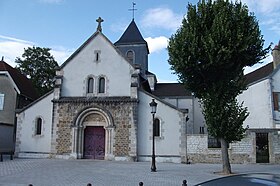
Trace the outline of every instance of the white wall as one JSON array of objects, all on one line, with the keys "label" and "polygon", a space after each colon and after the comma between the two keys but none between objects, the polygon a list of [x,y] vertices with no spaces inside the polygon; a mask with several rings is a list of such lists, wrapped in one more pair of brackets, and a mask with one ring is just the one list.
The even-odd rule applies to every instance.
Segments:
[{"label": "white wall", "polygon": [[[61,96],[85,96],[86,92],[86,80],[88,75],[92,75],[96,77],[95,82],[95,91],[97,91],[97,78],[100,76],[106,76],[106,92],[103,96],[130,96],[131,75],[133,71],[133,67],[117,52],[110,42],[105,39],[102,35],[98,34],[70,61],[62,69],[64,74],[63,77],[62,92]],[[95,50],[100,50],[100,62],[95,62]]]},{"label": "white wall", "polygon": [[[158,103],[157,107],[157,111],[155,117],[156,118],[160,119],[161,123],[161,137],[156,137],[155,144],[156,156],[164,155],[168,155],[170,161],[177,161],[173,159],[172,160],[171,156],[175,157],[180,155],[180,148],[181,140],[180,142],[181,132],[186,132],[181,130],[181,123],[182,125],[181,117],[184,117],[181,112],[163,103],[158,100],[154,100]],[[145,93],[140,91],[139,94],[139,109],[138,120],[139,118],[138,125],[138,154],[140,157],[141,162],[141,156],[147,156],[151,155],[152,145],[152,119],[151,110],[149,104],[153,98]],[[163,158],[161,161],[165,161]]]},{"label": "white wall", "polygon": [[249,88],[237,97],[240,102],[244,101],[244,107],[248,107],[249,115],[245,121],[243,125],[245,128],[248,124],[250,128],[272,128],[273,126],[272,107],[271,92],[270,85],[270,81],[271,80],[267,79],[254,84],[248,87]]},{"label": "white wall", "polygon": [[[279,70],[273,75],[272,80],[272,92],[278,92],[279,94],[280,90],[280,74]],[[274,120],[275,126],[276,128],[280,128],[280,111],[274,110],[273,106],[272,108],[274,116]],[[272,101],[274,101],[273,99]]]},{"label": "white wall", "polygon": [[[53,97],[52,93],[46,97],[41,100],[25,110],[18,115],[17,122],[18,126],[17,127],[17,141],[18,147],[20,152],[31,152],[46,153],[50,153],[51,149],[51,138],[52,116],[52,110],[53,106],[51,101]],[[36,118],[41,117],[43,121],[42,124],[42,135],[35,135],[35,130]]]}]

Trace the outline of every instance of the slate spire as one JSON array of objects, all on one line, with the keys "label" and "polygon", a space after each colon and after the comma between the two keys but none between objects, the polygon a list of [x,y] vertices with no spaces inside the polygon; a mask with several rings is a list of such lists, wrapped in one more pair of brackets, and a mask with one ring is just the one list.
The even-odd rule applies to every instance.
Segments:
[{"label": "slate spire", "polygon": [[119,45],[136,44],[146,44],[147,46],[147,43],[142,36],[134,20],[135,19],[133,19],[121,37],[116,43],[115,41],[115,45]]}]

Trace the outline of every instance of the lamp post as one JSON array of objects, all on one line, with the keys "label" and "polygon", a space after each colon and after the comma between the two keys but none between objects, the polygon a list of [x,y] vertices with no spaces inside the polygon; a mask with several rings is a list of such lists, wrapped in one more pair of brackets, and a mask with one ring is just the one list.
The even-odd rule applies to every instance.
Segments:
[{"label": "lamp post", "polygon": [[151,172],[156,172],[155,157],[155,139],[154,141],[155,135],[155,129],[154,120],[154,116],[156,112],[157,107],[157,103],[153,100],[155,99],[152,99],[152,102],[149,104],[151,108],[152,118],[152,127],[153,125],[152,129],[153,127],[152,138],[152,159]]}]

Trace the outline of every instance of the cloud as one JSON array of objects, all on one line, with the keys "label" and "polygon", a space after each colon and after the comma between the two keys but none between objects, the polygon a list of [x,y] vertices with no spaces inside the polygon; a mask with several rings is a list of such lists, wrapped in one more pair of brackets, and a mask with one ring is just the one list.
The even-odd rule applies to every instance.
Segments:
[{"label": "cloud", "polygon": [[256,12],[264,14],[269,14],[278,10],[279,10],[280,6],[280,4],[279,0],[240,0],[248,6],[250,10]]},{"label": "cloud", "polygon": [[158,52],[162,50],[162,49],[166,49],[168,44],[168,38],[163,36],[159,36],[159,37],[152,38],[152,37],[145,38],[145,39],[148,44],[149,49],[150,53]]},{"label": "cloud", "polygon": [[[4,56],[4,61],[6,62],[13,67],[17,66],[16,65],[15,61],[16,57],[21,57],[23,53],[25,48],[31,47],[35,45],[35,43],[33,42],[15,38],[10,37],[6,36],[0,35],[0,57]],[[47,48],[52,48],[50,52],[54,57],[58,64],[62,64],[71,54],[73,50],[66,49],[62,47],[49,47]]]},{"label": "cloud", "polygon": [[260,25],[265,27],[269,30],[272,31],[279,36],[280,36],[280,11],[280,0],[240,0],[244,3],[249,7],[249,11],[252,12],[254,12],[256,16],[260,18],[263,21],[260,21]]},{"label": "cloud", "polygon": [[144,26],[142,27],[151,28],[162,28],[167,30],[174,31],[180,27],[183,17],[183,15],[175,14],[171,9],[167,8],[155,8],[153,9],[149,9],[145,12],[145,16],[142,18],[141,23]]},{"label": "cloud", "polygon": [[269,56],[265,58],[262,62],[263,63],[258,63],[251,67],[245,67],[244,70],[244,74],[247,74],[253,71],[254,71],[259,68],[273,61],[273,59],[272,55],[269,55]]},{"label": "cloud", "polygon": [[20,57],[23,53],[24,52],[24,48],[30,47],[35,44],[33,43],[32,42],[19,39],[0,35],[0,55],[5,57],[4,58],[5,62],[6,62],[12,66],[14,67],[16,65],[14,61],[15,61],[16,57]]},{"label": "cloud", "polygon": [[60,65],[68,59],[66,58],[70,58],[69,57],[74,51],[74,49],[67,49],[63,47],[50,47],[52,48],[50,52],[54,57],[55,59],[58,63]]}]

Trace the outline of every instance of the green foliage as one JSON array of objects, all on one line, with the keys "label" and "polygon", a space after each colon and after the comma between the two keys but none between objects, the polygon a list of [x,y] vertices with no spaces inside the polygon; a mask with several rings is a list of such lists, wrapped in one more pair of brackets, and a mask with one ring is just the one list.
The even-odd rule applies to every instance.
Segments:
[{"label": "green foliage", "polygon": [[249,12],[247,7],[238,2],[234,4],[223,0],[217,0],[213,2],[210,0],[208,1],[200,1],[197,6],[189,4],[186,19],[183,20],[181,28],[171,37],[168,48],[169,54],[169,62],[171,65],[171,69],[175,71],[178,76],[180,81],[186,83],[187,87],[194,92],[197,97],[202,98],[204,93],[211,91],[217,82],[225,84],[225,88],[232,87],[232,94],[237,95],[246,86],[242,86],[242,75],[244,66],[251,66],[263,59],[269,51],[269,47],[263,50],[264,41],[258,26],[258,22],[253,14]]},{"label": "green foliage", "polygon": [[55,76],[55,72],[57,67],[58,67],[58,64],[50,53],[50,49],[48,48],[42,48],[33,46],[33,48],[29,47],[26,49],[24,49],[24,54],[23,52],[22,57],[24,59],[18,58],[17,57],[15,61],[18,65],[15,67],[19,70],[31,80],[37,92],[40,96],[43,95],[49,91],[53,88],[53,80]]},{"label": "green foliage", "polygon": [[235,141],[239,141],[242,139],[246,129],[243,128],[243,121],[247,118],[248,114],[247,108],[243,108],[243,104],[239,105],[236,99],[229,101],[223,101],[216,97],[209,98],[203,99],[203,113],[208,127],[208,131],[211,136],[215,136],[219,139],[224,139],[228,143]]},{"label": "green foliage", "polygon": [[256,19],[253,13],[249,13],[248,8],[238,1],[234,3],[227,0],[206,1],[202,0],[196,5],[189,4],[186,18],[182,20],[182,25],[170,39],[168,48],[169,56],[169,64],[178,76],[180,81],[184,83],[188,89],[192,91],[196,97],[200,98],[203,104],[203,111],[208,129],[209,133],[215,137],[224,139],[229,143],[237,140],[241,140],[244,133],[242,126],[243,122],[248,115],[248,110],[237,103],[236,96],[246,89],[243,72],[244,67],[253,65],[265,58],[270,49],[270,46],[263,50],[264,41]]}]

